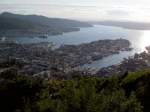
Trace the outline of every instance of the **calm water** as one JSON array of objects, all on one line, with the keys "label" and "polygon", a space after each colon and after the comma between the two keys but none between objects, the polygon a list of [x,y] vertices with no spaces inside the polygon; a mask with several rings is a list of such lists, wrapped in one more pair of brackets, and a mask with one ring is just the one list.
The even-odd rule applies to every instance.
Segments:
[{"label": "calm water", "polygon": [[131,42],[133,48],[135,48],[131,51],[127,52],[122,52],[119,54],[118,54],[103,58],[104,59],[91,63],[93,64],[88,65],[84,65],[86,66],[96,68],[106,67],[111,65],[120,63],[123,59],[124,58],[126,58],[130,56],[133,56],[135,52],[141,52],[145,50],[145,46],[146,46],[150,45],[150,31],[148,31],[130,30],[118,27],[106,26],[98,25],[93,26],[95,27],[85,28],[81,28],[81,30],[77,32],[66,33],[62,35],[53,36],[49,36],[49,37],[45,39],[37,38],[24,38],[20,37],[11,39],[14,40],[20,43],[29,43],[48,42],[53,42],[58,45],[63,44],[76,44],[86,43],[98,40],[109,39],[116,39],[120,38],[127,39]]}]

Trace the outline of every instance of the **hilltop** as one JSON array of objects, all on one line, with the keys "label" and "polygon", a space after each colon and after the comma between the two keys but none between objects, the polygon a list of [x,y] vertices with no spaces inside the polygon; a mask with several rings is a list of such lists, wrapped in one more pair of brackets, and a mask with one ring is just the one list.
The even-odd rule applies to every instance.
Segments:
[{"label": "hilltop", "polygon": [[83,76],[82,77],[83,73],[73,72],[75,73],[70,73],[70,76],[74,76],[70,79],[54,79],[46,80],[35,77],[26,76],[18,73],[15,69],[11,69],[4,72],[0,73],[0,95],[1,111],[10,112],[68,112],[124,112],[149,112],[150,106],[149,108],[150,92],[150,70],[145,70],[136,72],[132,72],[124,74],[117,76],[105,77]]}]

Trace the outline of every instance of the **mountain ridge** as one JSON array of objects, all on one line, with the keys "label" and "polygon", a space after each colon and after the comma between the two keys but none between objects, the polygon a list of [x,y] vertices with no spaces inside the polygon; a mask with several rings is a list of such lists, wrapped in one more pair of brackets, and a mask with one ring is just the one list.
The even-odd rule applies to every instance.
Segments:
[{"label": "mountain ridge", "polygon": [[[91,27],[93,26],[88,23],[74,20],[65,19],[55,18],[49,18],[44,16],[34,15],[23,15],[15,14],[7,12],[3,12],[5,13],[0,14],[0,36],[8,36],[6,37],[20,36],[24,35],[25,36],[39,36],[45,34],[51,35],[55,35],[62,34],[66,32],[79,31],[81,27]],[[25,33],[22,33],[23,32]]]}]

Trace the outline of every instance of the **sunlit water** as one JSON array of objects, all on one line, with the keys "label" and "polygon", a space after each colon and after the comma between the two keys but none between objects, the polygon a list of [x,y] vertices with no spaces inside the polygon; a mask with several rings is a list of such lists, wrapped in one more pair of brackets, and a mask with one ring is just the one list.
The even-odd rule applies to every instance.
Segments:
[{"label": "sunlit water", "polygon": [[139,47],[139,49],[140,47],[142,51],[145,50],[145,46],[149,46],[150,44],[150,31],[143,31],[141,36],[140,39],[139,43],[137,43]]},{"label": "sunlit water", "polygon": [[14,40],[20,43],[29,43],[48,42],[52,42],[56,44],[56,45],[67,44],[75,44],[75,45],[79,44],[86,43],[99,40],[108,39],[116,39],[121,38],[129,40],[131,43],[131,47],[133,47],[133,49],[132,51],[120,52],[120,54],[117,54],[109,56],[97,61],[96,61],[91,64],[83,66],[86,67],[100,68],[105,67],[120,63],[123,59],[134,55],[135,53],[139,53],[143,51],[144,51],[146,46],[150,45],[150,31],[148,30],[142,30],[144,31],[136,30],[131,30],[118,27],[106,26],[98,25],[93,26],[95,27],[85,28],[81,28],[81,30],[77,32],[73,32],[62,34],[64,35],[50,36],[46,39],[38,38],[31,38],[25,37],[27,38],[20,37],[16,38],[12,38],[12,40]]}]

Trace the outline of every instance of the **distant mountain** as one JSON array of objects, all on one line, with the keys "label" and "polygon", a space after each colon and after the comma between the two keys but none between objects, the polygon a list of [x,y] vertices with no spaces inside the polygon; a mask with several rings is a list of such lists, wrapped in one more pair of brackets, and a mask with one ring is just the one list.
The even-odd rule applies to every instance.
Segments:
[{"label": "distant mountain", "polygon": [[45,33],[50,35],[57,34],[61,34],[65,32],[76,31],[81,30],[78,28],[83,27],[89,27],[93,26],[89,24],[89,23],[72,20],[67,19],[51,18],[46,17],[42,16],[34,15],[24,15],[14,14],[6,12],[5,12],[0,15],[0,36],[4,35],[5,36],[21,36],[21,34],[28,36],[29,35],[34,35],[38,34],[38,35],[42,34],[46,34]]},{"label": "distant mountain", "polygon": [[91,22],[92,24],[96,24],[108,26],[115,26],[124,28],[128,29],[141,30],[150,30],[150,23],[144,22],[140,22],[126,21],[99,21],[95,22]]},{"label": "distant mountain", "polygon": [[2,16],[0,14],[0,30],[6,30],[17,29],[21,29],[19,30],[24,29],[32,29],[36,27],[39,27],[39,25],[37,25],[31,22],[23,20],[17,18],[13,18]]}]

